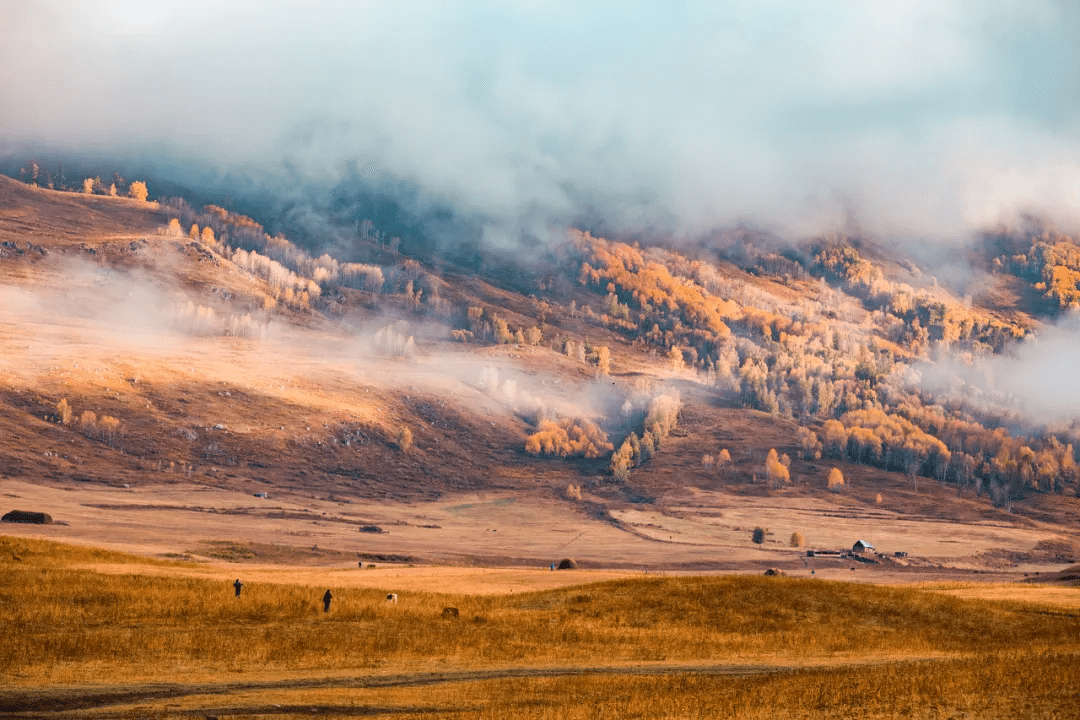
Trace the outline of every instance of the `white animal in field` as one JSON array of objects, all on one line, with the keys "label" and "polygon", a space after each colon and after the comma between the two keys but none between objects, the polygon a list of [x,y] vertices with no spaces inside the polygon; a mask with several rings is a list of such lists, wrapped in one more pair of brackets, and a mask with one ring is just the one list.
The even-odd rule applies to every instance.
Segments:
[{"label": "white animal in field", "polygon": [[396,604],[398,600],[397,594],[390,593],[386,597],[387,603]]}]

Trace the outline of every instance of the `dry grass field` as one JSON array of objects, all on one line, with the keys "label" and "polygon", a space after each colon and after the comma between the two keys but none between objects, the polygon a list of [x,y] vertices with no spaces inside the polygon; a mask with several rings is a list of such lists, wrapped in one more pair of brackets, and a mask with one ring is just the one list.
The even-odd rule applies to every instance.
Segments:
[{"label": "dry grass field", "polygon": [[[539,717],[954,717],[958,716],[1069,717],[1080,699],[1080,614],[1070,607],[1035,601],[1037,589],[1020,600],[957,598],[939,590],[751,576],[636,577],[573,585],[537,592],[481,595],[414,590],[400,592],[397,604],[387,604],[384,589],[331,585],[332,572],[318,585],[248,581],[238,599],[228,581],[187,577],[181,564],[44,541],[5,537],[0,540],[0,631],[6,639],[0,650],[0,711],[22,717],[255,717],[336,716]],[[328,584],[334,596],[329,613],[323,613],[320,599]],[[128,570],[124,574],[85,569],[100,564]],[[458,617],[445,617],[445,607],[458,608]]]}]

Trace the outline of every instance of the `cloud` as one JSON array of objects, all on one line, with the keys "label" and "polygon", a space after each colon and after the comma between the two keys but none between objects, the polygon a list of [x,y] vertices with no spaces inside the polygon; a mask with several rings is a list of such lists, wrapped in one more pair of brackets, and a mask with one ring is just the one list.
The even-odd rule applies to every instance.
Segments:
[{"label": "cloud", "polygon": [[1072,3],[891,2],[813,5],[788,1],[648,4],[624,3],[367,2],[145,3],[88,1],[5,3],[0,10],[0,141],[188,158],[213,166],[278,172],[284,163],[307,180],[334,181],[355,160],[375,181],[419,187],[421,200],[450,205],[465,215],[483,218],[489,238],[543,233],[590,212],[616,230],[694,234],[743,220],[795,234],[857,224],[882,234],[947,237],[1033,209],[1069,226],[1080,222],[1080,10]]},{"label": "cloud", "polygon": [[1077,349],[1080,345],[1080,314],[1073,313],[1020,342],[1002,354],[978,357],[946,358],[939,361],[918,363],[913,367],[911,380],[933,395],[943,400],[961,402],[980,411],[1019,417],[1028,428],[1074,424],[1080,416],[1080,381],[1075,370]]}]

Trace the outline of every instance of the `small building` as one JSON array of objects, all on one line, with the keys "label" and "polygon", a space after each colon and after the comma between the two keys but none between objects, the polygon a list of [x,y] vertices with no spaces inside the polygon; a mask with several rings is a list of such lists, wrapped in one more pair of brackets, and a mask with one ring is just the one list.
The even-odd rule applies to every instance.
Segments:
[{"label": "small building", "polygon": [[860,539],[855,542],[852,548],[852,552],[860,554],[869,552],[872,553],[875,549],[871,543]]}]

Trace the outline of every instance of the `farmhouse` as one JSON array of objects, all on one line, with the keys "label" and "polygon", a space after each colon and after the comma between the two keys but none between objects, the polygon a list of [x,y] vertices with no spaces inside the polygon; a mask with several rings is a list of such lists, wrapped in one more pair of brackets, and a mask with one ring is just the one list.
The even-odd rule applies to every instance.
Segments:
[{"label": "farmhouse", "polygon": [[871,543],[860,539],[855,542],[852,548],[852,552],[860,554],[865,553],[872,553],[875,549]]}]

